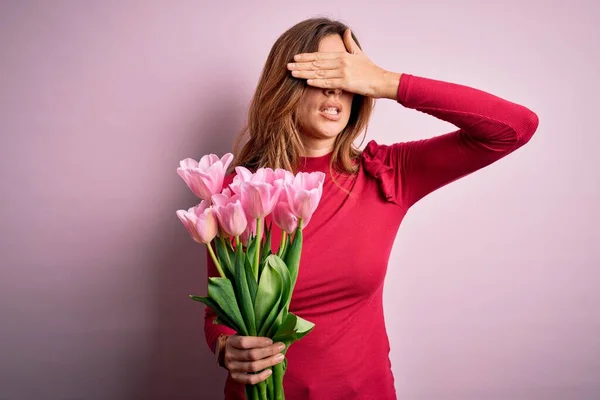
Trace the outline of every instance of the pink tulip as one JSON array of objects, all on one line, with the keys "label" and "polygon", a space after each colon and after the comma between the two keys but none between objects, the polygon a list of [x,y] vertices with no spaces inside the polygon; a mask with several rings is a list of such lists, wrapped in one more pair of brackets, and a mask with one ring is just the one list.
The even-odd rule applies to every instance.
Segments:
[{"label": "pink tulip", "polygon": [[271,213],[276,204],[279,199],[280,194],[282,190],[282,186],[261,182],[243,182],[240,186],[241,201],[247,216],[253,219],[260,219]]},{"label": "pink tulip", "polygon": [[194,240],[199,243],[206,244],[213,240],[217,234],[218,227],[217,220],[214,214],[213,209],[208,206],[208,202],[202,201],[200,204],[187,210],[177,210],[176,213],[179,218]]},{"label": "pink tulip", "polygon": [[294,176],[291,172],[283,169],[275,169],[272,173],[268,173],[265,175],[267,175],[266,179],[268,183],[272,183],[273,185],[276,181],[280,181],[285,184],[293,182]]},{"label": "pink tulip", "polygon": [[204,200],[209,200],[213,194],[220,193],[226,171],[234,156],[230,153],[226,153],[220,160],[215,154],[206,155],[201,158],[199,162],[189,158],[180,161],[180,166],[177,170],[177,172],[195,195]]},{"label": "pink tulip", "polygon": [[240,235],[240,239],[243,245],[247,247],[251,236],[256,236],[257,220],[255,219],[248,219],[248,223],[245,231]]},{"label": "pink tulip", "polygon": [[[229,203],[234,202],[241,199],[239,194],[232,194],[231,190],[225,188],[222,193],[213,195],[212,197],[213,205],[216,209],[226,206]],[[246,228],[240,236],[241,244],[247,245],[251,235],[256,235],[256,226],[257,228],[256,220],[247,214],[246,210],[244,210],[245,216],[246,214],[247,224]],[[228,235],[220,229],[220,235],[224,237]]]},{"label": "pink tulip", "polygon": [[279,202],[276,206],[273,211],[272,217],[275,224],[284,231],[291,235],[295,231],[298,225],[298,219],[291,211],[288,202]]},{"label": "pink tulip", "polygon": [[234,193],[239,194],[241,191],[241,184],[245,182],[251,182],[254,177],[254,174],[246,168],[238,165],[235,169],[236,173],[231,184],[229,186]]},{"label": "pink tulip", "polygon": [[220,193],[215,194],[211,196],[211,201],[215,207],[221,207],[240,199],[240,196],[236,194],[232,194],[231,190],[226,188]]},{"label": "pink tulip", "polygon": [[257,182],[273,184],[277,181],[280,180],[287,183],[293,181],[294,175],[290,172],[283,169],[259,168],[254,174],[246,168],[241,166],[235,167],[236,174],[231,185],[230,186],[235,193],[240,193],[240,187],[243,182]]},{"label": "pink tulip", "polygon": [[[236,237],[242,234],[246,229],[248,222],[242,205],[239,199],[234,199],[230,198],[228,202],[223,205],[215,205],[214,209],[218,220],[220,229],[227,235]],[[218,199],[217,201],[223,200],[217,196],[213,196],[214,199]]]},{"label": "pink tulip", "polygon": [[311,173],[301,172],[296,175],[291,183],[285,184],[285,188],[287,196],[287,201],[291,211],[297,218],[307,222],[315,211],[322,195],[323,185],[325,174],[321,172],[313,172]]}]

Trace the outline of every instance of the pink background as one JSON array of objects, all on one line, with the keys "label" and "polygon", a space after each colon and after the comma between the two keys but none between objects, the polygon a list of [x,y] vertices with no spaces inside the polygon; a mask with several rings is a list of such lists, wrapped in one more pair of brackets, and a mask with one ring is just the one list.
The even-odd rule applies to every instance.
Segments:
[{"label": "pink background", "polygon": [[[1,1],[0,5],[0,174],[2,206],[0,210],[0,399],[220,399],[226,371],[215,366],[203,335],[203,307],[186,296],[206,293],[204,249],[190,240],[174,213],[196,202],[175,171],[180,158],[226,153],[244,120],[246,108],[271,44],[285,29],[308,16],[325,15],[343,19],[353,27],[370,58],[384,68],[474,86],[531,107],[541,118],[537,134],[526,147],[496,164],[444,188],[422,200],[409,213],[399,233],[386,281],[385,304],[398,397],[405,400],[588,400],[600,398],[600,277],[599,271],[600,137],[594,116],[598,115],[600,8],[595,1],[364,1],[240,2],[165,1]],[[386,100],[378,102],[368,137],[384,143],[427,137],[454,129],[450,125]]]}]

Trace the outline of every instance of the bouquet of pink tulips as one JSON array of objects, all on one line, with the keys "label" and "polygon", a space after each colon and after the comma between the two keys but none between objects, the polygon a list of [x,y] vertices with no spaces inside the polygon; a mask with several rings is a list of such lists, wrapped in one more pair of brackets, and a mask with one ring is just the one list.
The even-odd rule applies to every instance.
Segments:
[{"label": "bouquet of pink tulips", "polygon": [[[219,273],[220,277],[209,277],[207,297],[190,295],[192,299],[206,304],[218,315],[214,322],[225,325],[245,336],[264,336],[286,344],[286,351],[292,343],[302,338],[314,328],[314,324],[289,312],[289,305],[297,278],[303,240],[302,229],[307,225],[321,198],[325,173],[319,172],[294,174],[282,169],[262,168],[253,173],[244,167],[235,167],[236,175],[228,188],[222,188],[226,170],[234,157],[229,153],[220,158],[213,154],[203,156],[199,162],[189,158],[182,160],[177,171],[194,194],[202,200],[199,204],[187,210],[177,210],[177,214],[194,241],[207,245],[207,249]],[[245,385],[247,400],[267,400],[284,399],[283,382],[287,359],[273,367],[273,373],[267,380],[255,385]],[[282,232],[281,242],[276,254],[271,247],[271,226],[266,227],[265,218],[269,215]]]}]

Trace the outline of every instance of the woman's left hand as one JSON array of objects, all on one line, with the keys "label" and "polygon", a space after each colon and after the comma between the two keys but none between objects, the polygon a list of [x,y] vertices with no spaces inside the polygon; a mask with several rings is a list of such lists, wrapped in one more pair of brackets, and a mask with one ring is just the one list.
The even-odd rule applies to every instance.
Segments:
[{"label": "woman's left hand", "polygon": [[346,29],[343,39],[347,52],[326,52],[304,53],[295,55],[293,63],[289,63],[287,67],[295,78],[307,79],[307,85],[322,88],[341,89],[345,91],[375,98],[390,98],[395,99],[401,74],[389,72],[374,64],[359,47],[352,38],[350,29]]}]

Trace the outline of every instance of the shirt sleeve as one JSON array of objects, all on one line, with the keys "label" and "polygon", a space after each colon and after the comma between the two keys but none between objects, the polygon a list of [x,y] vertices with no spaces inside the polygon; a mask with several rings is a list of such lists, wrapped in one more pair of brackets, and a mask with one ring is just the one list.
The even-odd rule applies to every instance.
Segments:
[{"label": "shirt sleeve", "polygon": [[466,86],[407,74],[402,74],[400,81],[397,100],[401,105],[430,115],[455,125],[459,129],[426,139],[381,146],[374,141],[370,141],[363,152],[363,164],[367,172],[376,178],[386,199],[407,209],[428,194],[456,180],[480,169],[508,155],[529,141],[538,127],[538,116],[527,108],[483,91]]}]

